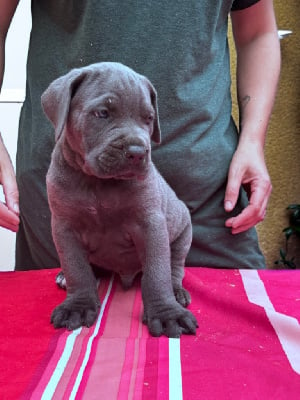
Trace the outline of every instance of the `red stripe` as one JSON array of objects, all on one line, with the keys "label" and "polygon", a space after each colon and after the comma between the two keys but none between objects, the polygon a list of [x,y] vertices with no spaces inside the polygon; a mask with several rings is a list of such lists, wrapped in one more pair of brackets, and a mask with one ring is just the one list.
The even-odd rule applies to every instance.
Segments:
[{"label": "red stripe", "polygon": [[159,340],[156,338],[148,338],[146,346],[146,361],[144,371],[144,383],[143,392],[142,396],[143,400],[151,400],[156,399],[157,391],[158,368],[158,364],[159,358],[158,359],[159,347]]}]

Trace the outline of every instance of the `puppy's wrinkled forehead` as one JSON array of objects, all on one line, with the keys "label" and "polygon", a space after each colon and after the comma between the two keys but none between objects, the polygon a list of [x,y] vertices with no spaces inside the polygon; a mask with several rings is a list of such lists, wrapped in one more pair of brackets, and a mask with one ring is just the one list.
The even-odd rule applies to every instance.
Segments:
[{"label": "puppy's wrinkled forehead", "polygon": [[142,103],[151,105],[151,99],[149,83],[145,77],[136,73],[130,69],[124,66],[122,67],[118,66],[118,67],[104,65],[99,68],[96,68],[87,75],[78,90],[81,101],[91,101],[92,97],[94,99],[106,98],[106,102],[119,102],[124,100],[128,105],[137,106]]}]

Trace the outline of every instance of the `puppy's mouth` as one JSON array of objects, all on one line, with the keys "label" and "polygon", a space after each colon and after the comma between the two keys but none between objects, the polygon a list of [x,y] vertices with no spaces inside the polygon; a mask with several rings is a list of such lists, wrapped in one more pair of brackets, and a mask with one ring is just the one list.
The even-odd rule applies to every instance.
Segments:
[{"label": "puppy's mouth", "polygon": [[144,180],[148,172],[150,160],[148,156],[142,161],[138,164],[132,163],[126,159],[119,160],[115,162],[110,161],[106,163],[103,159],[99,160],[99,158],[93,162],[86,161],[82,167],[83,172],[88,175],[97,177],[101,179],[131,180],[136,179],[140,180]]},{"label": "puppy's mouth", "polygon": [[129,171],[125,173],[118,174],[112,177],[113,179],[122,180],[130,180],[134,179],[143,180],[145,179],[146,174],[140,174]]}]

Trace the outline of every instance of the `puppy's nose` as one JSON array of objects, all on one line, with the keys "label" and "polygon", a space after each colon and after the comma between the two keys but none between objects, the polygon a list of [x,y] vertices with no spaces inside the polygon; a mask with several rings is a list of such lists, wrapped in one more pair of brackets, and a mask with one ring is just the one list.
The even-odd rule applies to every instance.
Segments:
[{"label": "puppy's nose", "polygon": [[133,164],[137,164],[145,162],[148,151],[144,146],[135,145],[131,145],[126,149],[125,154],[126,158]]}]

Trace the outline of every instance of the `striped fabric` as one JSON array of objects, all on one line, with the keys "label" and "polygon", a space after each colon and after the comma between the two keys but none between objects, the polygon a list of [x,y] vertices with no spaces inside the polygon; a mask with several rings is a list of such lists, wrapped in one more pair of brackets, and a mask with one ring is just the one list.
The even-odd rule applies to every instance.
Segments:
[{"label": "striped fabric", "polygon": [[72,332],[64,330],[54,330],[49,321],[52,308],[64,299],[65,294],[53,284],[57,270],[5,273],[0,273],[0,399],[60,399],[86,399],[133,400],[228,399],[299,399],[300,388],[300,276],[298,271],[215,270],[203,268],[186,268],[185,287],[192,293],[191,309],[198,319],[199,327],[195,336],[184,336],[180,339],[152,338],[141,321],[142,303],[139,283],[126,292],[122,290],[118,278],[105,278],[99,284],[99,295],[102,305],[96,324],[91,329],[81,328]]}]

